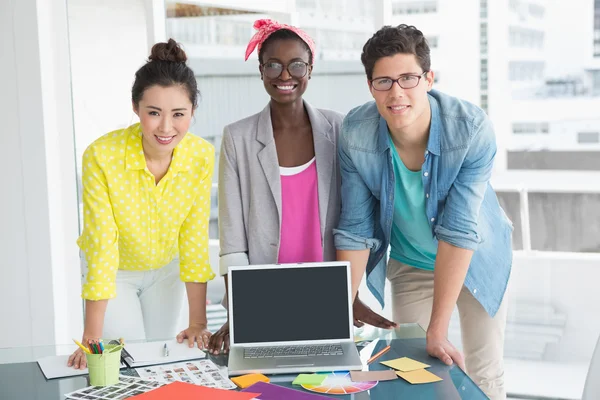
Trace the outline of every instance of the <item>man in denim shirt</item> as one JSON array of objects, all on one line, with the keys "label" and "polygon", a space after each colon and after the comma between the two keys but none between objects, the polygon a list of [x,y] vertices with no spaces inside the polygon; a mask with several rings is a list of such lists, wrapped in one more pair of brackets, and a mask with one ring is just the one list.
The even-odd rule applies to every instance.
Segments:
[{"label": "man in denim shirt", "polygon": [[[489,182],[496,151],[495,135],[487,115],[477,106],[433,90],[434,74],[430,69],[430,51],[422,32],[411,26],[383,27],[364,46],[362,56],[373,101],[353,109],[344,120],[338,148],[342,178],[342,211],[338,229],[333,232],[339,258],[351,262],[356,324],[366,323],[388,328],[396,325],[367,308],[358,298],[357,290],[366,269],[368,288],[383,306],[385,277],[391,281],[393,320],[398,323],[417,322],[427,329],[427,351],[449,365],[454,362],[464,369],[491,399],[505,399],[503,376],[503,349],[506,320],[506,302],[504,296],[512,264],[511,236],[512,225],[501,208]],[[456,304],[459,310],[465,358],[447,339],[449,320]],[[387,263],[388,247],[391,259]]]}]

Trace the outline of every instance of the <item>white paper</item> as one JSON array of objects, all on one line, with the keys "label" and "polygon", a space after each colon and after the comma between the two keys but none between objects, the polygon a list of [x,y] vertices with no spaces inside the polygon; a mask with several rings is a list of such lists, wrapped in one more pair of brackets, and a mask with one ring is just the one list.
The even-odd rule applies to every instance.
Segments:
[{"label": "white paper", "polygon": [[[76,369],[72,367],[68,367],[67,364],[69,356],[67,355],[63,355],[61,356],[50,356],[39,359],[37,362],[46,378],[50,379],[84,375],[88,375],[88,369]],[[124,364],[120,367],[123,368]]]},{"label": "white paper", "polygon": [[214,388],[231,390],[237,387],[227,376],[226,372],[219,369],[219,367],[210,360],[200,360],[182,363],[136,368],[138,375],[145,380],[155,381],[161,383],[169,383],[178,381]]},{"label": "white paper", "polygon": [[[186,341],[180,344],[175,340],[166,341],[126,344],[125,349],[133,357],[134,361],[133,367],[137,367],[149,365],[163,364],[184,361],[200,359],[206,358],[206,354],[196,346],[190,348]],[[169,350],[169,356],[163,357],[165,342]]]},{"label": "white paper", "polygon": [[86,399],[105,400],[124,399],[138,395],[155,389],[164,385],[160,383],[127,376],[120,376],[117,384],[105,387],[96,387],[90,386],[64,395],[69,399]]},{"label": "white paper", "polygon": [[[168,341],[126,344],[125,348],[134,359],[134,363],[131,367],[139,367],[143,366],[169,363],[206,358],[206,354],[201,350],[196,347],[190,349],[187,342],[180,344],[175,340]],[[67,366],[69,355],[43,357],[38,360],[39,366],[47,379],[85,375],[89,374],[87,369],[75,369]],[[169,350],[169,357],[163,357],[163,351],[165,342]],[[126,367],[122,363],[121,368]]]}]

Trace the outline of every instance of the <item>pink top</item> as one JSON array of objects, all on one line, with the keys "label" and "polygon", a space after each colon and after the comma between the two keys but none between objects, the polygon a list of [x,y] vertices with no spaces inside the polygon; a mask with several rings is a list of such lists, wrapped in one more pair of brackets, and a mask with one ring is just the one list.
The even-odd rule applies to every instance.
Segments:
[{"label": "pink top", "polygon": [[280,246],[278,258],[278,263],[323,262],[323,251],[321,238],[319,212],[317,174],[315,157],[305,165],[290,168],[280,167],[282,196],[282,220]]}]

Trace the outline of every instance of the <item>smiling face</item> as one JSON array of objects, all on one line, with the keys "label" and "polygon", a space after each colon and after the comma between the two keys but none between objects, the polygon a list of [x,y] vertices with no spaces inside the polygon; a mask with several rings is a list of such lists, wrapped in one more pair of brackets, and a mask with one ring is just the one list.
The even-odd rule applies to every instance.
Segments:
[{"label": "smiling face", "polygon": [[[279,39],[270,42],[264,50],[260,70],[265,89],[272,99],[274,101],[281,104],[288,104],[300,100],[306,90],[312,70],[312,65],[307,65],[309,62],[309,54],[305,46],[300,40],[292,39]],[[282,66],[280,75],[275,77],[279,65]],[[301,76],[305,70],[304,76]]]},{"label": "smiling face", "polygon": [[139,116],[143,139],[144,151],[154,155],[170,153],[184,137],[188,131],[193,113],[193,108],[187,91],[181,86],[174,86],[164,87],[156,85],[150,87],[144,91],[142,98],[137,106],[134,103],[134,112]]},{"label": "smiling face", "polygon": [[[413,54],[398,53],[394,55],[378,59],[374,66],[373,73],[373,79],[368,84],[372,95],[375,100],[379,113],[383,116],[392,132],[400,132],[414,126],[420,126],[429,124],[430,108],[427,92],[433,87],[434,74],[431,70],[425,74]],[[421,75],[421,79],[415,87],[408,89],[403,89],[395,81],[389,91],[380,91],[373,89],[371,82],[375,82],[383,78],[400,79],[401,84],[405,85],[404,81],[415,79],[408,77]]]}]

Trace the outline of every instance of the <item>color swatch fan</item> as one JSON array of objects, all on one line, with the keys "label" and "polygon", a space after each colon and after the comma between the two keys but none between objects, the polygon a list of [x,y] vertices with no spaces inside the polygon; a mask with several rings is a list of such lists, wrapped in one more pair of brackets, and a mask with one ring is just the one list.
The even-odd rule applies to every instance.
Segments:
[{"label": "color swatch fan", "polygon": [[335,395],[341,395],[357,393],[369,390],[376,386],[378,382],[377,381],[369,382],[352,382],[349,371],[341,371],[337,372],[328,373],[326,379],[319,385],[312,385],[302,384],[303,388],[314,392]]}]

